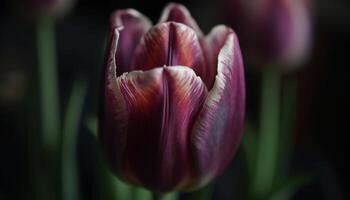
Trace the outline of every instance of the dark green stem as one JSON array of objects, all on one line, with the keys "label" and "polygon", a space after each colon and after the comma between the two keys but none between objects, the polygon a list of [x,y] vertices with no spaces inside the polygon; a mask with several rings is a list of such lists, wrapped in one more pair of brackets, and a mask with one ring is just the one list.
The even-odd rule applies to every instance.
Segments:
[{"label": "dark green stem", "polygon": [[84,100],[86,95],[87,85],[85,81],[77,80],[73,86],[69,101],[65,115],[62,138],[62,143],[61,154],[62,158],[61,162],[62,166],[62,195],[63,199],[68,200],[77,200],[79,195],[78,173],[78,169],[76,153],[77,141],[79,124],[83,107]]},{"label": "dark green stem", "polygon": [[38,66],[38,77],[39,81],[40,103],[41,130],[42,138],[42,159],[47,167],[42,171],[38,171],[37,177],[40,190],[39,195],[39,199],[60,199],[59,192],[59,177],[58,173],[59,159],[57,159],[59,154],[60,130],[59,102],[58,87],[55,45],[54,24],[54,20],[48,17],[39,19],[37,26],[37,44]]},{"label": "dark green stem", "polygon": [[260,117],[260,133],[258,142],[257,163],[254,179],[253,188],[253,192],[256,197],[263,198],[269,193],[272,187],[274,181],[277,162],[278,155],[279,137],[280,108],[280,75],[279,71],[274,68],[269,68],[264,72],[262,80],[261,110]]},{"label": "dark green stem", "polygon": [[288,169],[287,171],[289,165],[290,155],[293,150],[293,139],[292,134],[294,130],[296,117],[297,101],[297,81],[295,77],[293,77],[284,81],[283,88],[281,118],[281,126],[280,145],[279,150],[280,148],[279,159],[279,173],[280,179],[284,179],[286,182],[288,178]]},{"label": "dark green stem", "polygon": [[43,140],[44,148],[50,152],[57,150],[59,138],[60,126],[59,103],[58,87],[55,44],[54,23],[53,19],[46,17],[45,19],[41,19],[38,23],[37,30],[37,38],[38,60],[38,69],[40,85],[40,89],[41,103],[40,101],[41,111],[42,126]]}]

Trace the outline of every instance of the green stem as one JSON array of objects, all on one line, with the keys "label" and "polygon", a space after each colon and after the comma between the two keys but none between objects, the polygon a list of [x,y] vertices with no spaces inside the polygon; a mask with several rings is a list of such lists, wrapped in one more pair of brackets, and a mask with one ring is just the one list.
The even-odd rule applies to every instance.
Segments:
[{"label": "green stem", "polygon": [[77,81],[74,85],[72,90],[67,109],[64,122],[62,138],[62,158],[61,162],[62,166],[62,195],[63,199],[68,200],[77,200],[79,195],[78,180],[78,176],[76,159],[76,150],[78,131],[80,119],[81,114],[86,93],[86,81]]},{"label": "green stem", "polygon": [[45,19],[41,19],[38,23],[37,32],[38,67],[39,78],[40,82],[41,110],[43,140],[44,148],[50,152],[56,151],[58,146],[60,127],[59,104],[58,85],[57,74],[56,57],[55,46],[54,23],[53,19],[47,17]]},{"label": "green stem", "polygon": [[297,81],[294,77],[290,79],[287,79],[283,85],[282,107],[281,114],[281,131],[279,161],[279,175],[283,181],[287,181],[288,175],[288,167],[289,163],[290,155],[293,149],[293,139],[292,135],[294,128],[296,118],[297,100]]},{"label": "green stem", "polygon": [[40,91],[40,112],[42,131],[41,129],[43,151],[41,151],[43,158],[42,158],[46,165],[49,165],[43,171],[39,171],[37,175],[38,177],[39,199],[59,199],[58,182],[59,178],[58,171],[58,167],[59,159],[57,159],[60,139],[59,137],[60,129],[59,102],[57,74],[55,45],[54,24],[54,20],[47,17],[39,19],[37,26],[37,43],[38,65],[39,93]]},{"label": "green stem", "polygon": [[264,72],[262,80],[261,112],[260,115],[260,137],[258,143],[258,151],[257,164],[255,173],[255,177],[253,185],[253,192],[257,198],[264,198],[271,190],[273,184],[277,162],[278,154],[279,127],[280,113],[280,76],[279,72],[274,68],[269,68]]}]

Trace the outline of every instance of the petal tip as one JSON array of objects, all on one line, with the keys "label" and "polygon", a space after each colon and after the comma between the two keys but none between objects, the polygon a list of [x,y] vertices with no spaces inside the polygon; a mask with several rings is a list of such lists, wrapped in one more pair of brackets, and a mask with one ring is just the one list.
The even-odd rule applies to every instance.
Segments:
[{"label": "petal tip", "polygon": [[110,16],[110,26],[113,27],[124,26],[123,18],[134,19],[141,19],[146,23],[151,24],[150,20],[145,16],[143,14],[136,10],[131,8],[126,8],[128,9],[123,9],[114,11]]},{"label": "petal tip", "polygon": [[170,3],[166,5],[160,18],[159,23],[172,21],[184,24],[190,27],[196,31],[199,36],[203,36],[203,34],[196,22],[191,15],[190,11],[183,5],[178,3]]}]

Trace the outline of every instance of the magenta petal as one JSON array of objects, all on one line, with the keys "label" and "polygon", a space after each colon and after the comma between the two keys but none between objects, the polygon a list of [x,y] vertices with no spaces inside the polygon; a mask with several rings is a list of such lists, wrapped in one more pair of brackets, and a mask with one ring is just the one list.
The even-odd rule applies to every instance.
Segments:
[{"label": "magenta petal", "polygon": [[206,82],[206,64],[200,43],[199,42],[196,33],[190,28],[182,24],[173,22],[166,23],[162,23],[154,27],[147,33],[143,37],[135,52],[132,64],[135,70],[148,70],[156,67],[165,66],[174,66],[178,65],[190,67],[201,77],[204,82]]},{"label": "magenta petal", "polygon": [[217,75],[213,87],[209,92],[207,97],[192,130],[192,141],[194,157],[199,173],[199,184],[203,185],[221,172],[229,164],[237,149],[240,141],[244,119],[245,101],[245,86],[243,64],[238,40],[235,34],[232,32],[226,37],[226,41],[218,57],[218,64]]},{"label": "magenta petal", "polygon": [[181,23],[186,25],[190,27],[194,30],[195,30],[197,34],[200,38],[204,35],[203,34],[196,22],[192,17],[190,13],[185,6],[175,3],[169,3],[165,8],[160,18],[159,23],[168,22],[172,22],[170,21]]},{"label": "magenta petal", "polygon": [[130,71],[130,66],[132,57],[134,52],[137,45],[140,41],[141,37],[149,30],[152,24],[149,19],[137,11],[133,9],[128,9],[124,10],[119,10],[115,12],[111,15],[110,24],[112,30],[117,27],[122,27],[122,31],[120,33],[120,39],[116,55],[117,59],[117,64],[118,68],[117,73],[118,76],[125,72]]}]

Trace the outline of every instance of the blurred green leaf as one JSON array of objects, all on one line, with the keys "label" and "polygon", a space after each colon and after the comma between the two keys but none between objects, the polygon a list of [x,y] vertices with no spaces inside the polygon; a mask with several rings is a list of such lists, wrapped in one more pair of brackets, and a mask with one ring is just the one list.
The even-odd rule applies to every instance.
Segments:
[{"label": "blurred green leaf", "polygon": [[132,194],[132,198],[130,199],[135,200],[152,200],[152,193],[150,191],[140,187],[133,186],[129,186],[131,189]]},{"label": "blurred green leaf", "polygon": [[86,126],[90,132],[91,132],[93,136],[97,138],[97,129],[98,125],[97,118],[96,116],[90,115],[86,120]]},{"label": "blurred green leaf", "polygon": [[86,81],[79,80],[74,83],[73,87],[68,104],[63,126],[62,145],[62,193],[63,199],[68,200],[77,200],[79,197],[78,177],[77,166],[76,149],[77,139],[79,124],[83,107],[84,100],[86,95],[87,87]]},{"label": "blurred green leaf", "polygon": [[211,183],[206,186],[198,190],[194,191],[189,194],[189,199],[192,200],[210,200],[212,195],[214,183]]},{"label": "blurred green leaf", "polygon": [[299,177],[291,178],[288,182],[278,187],[273,190],[274,191],[269,199],[270,200],[286,200],[290,199],[295,192],[303,186],[309,183],[311,178],[299,176],[301,177]]},{"label": "blurred green leaf", "polygon": [[163,199],[161,200],[177,200],[177,193],[166,193],[163,197]]}]

